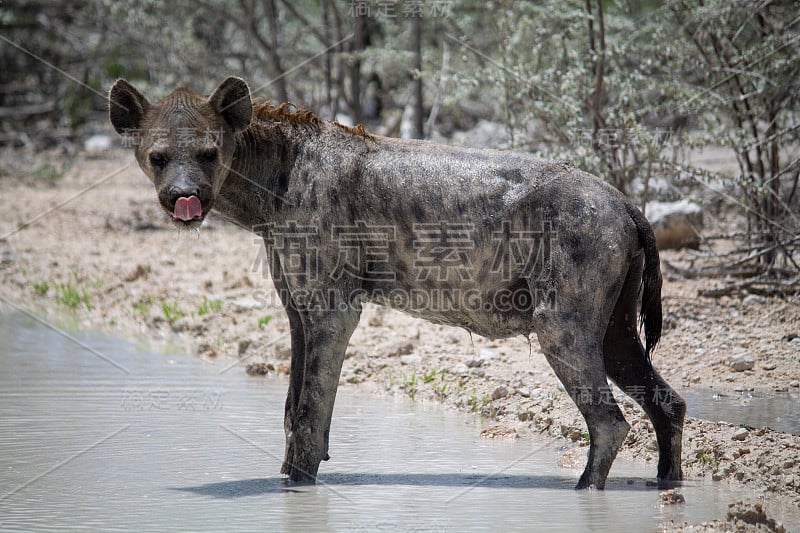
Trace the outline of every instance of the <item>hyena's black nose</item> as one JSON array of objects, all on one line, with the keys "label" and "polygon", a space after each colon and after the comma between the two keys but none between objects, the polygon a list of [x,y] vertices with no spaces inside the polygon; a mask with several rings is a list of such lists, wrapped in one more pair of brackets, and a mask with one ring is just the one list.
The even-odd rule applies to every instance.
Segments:
[{"label": "hyena's black nose", "polygon": [[177,188],[173,188],[175,187],[169,189],[167,201],[169,207],[174,207],[180,198],[187,198],[193,196],[199,197],[200,193],[199,189],[195,187]]}]

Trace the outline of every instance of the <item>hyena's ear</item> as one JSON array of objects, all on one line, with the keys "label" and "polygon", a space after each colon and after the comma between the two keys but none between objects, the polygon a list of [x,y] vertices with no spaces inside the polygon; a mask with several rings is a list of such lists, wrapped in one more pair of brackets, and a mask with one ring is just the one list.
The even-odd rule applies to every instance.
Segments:
[{"label": "hyena's ear", "polygon": [[252,115],[252,104],[249,89],[245,81],[236,77],[227,77],[215,90],[208,98],[208,103],[214,111],[221,115],[228,125],[235,133],[245,129],[249,126]]},{"label": "hyena's ear", "polygon": [[149,101],[128,82],[124,79],[118,79],[109,92],[109,114],[111,123],[117,132],[123,135],[131,134],[140,128],[141,121],[145,113],[150,107]]}]

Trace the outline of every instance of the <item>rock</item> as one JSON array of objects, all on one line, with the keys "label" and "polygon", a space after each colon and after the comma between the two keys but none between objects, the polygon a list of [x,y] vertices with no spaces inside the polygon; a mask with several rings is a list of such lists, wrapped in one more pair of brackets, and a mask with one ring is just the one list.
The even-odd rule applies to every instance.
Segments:
[{"label": "rock", "polygon": [[732,440],[739,441],[743,441],[749,436],[750,432],[748,429],[742,427],[742,428],[737,429],[734,433],[732,437]]},{"label": "rock", "polygon": [[799,347],[800,347],[800,337],[796,337],[789,341],[789,344]]},{"label": "rock", "polygon": [[290,359],[292,354],[291,349],[291,345],[288,343],[278,343],[274,346],[273,351],[274,356],[276,359],[285,360]]},{"label": "rock", "polygon": [[477,368],[483,366],[487,362],[493,359],[499,358],[499,354],[495,351],[491,349],[487,348],[482,348],[477,356],[469,360],[466,364],[471,368]]},{"label": "rock", "polygon": [[10,265],[17,262],[18,258],[16,252],[7,239],[0,239],[0,266]]},{"label": "rock", "polygon": [[260,362],[258,363],[252,363],[247,365],[245,370],[248,375],[253,376],[263,376],[275,371],[274,365],[268,363]]},{"label": "rock", "polygon": [[135,268],[123,278],[123,282],[132,282],[137,280],[141,278],[147,278],[151,271],[150,265],[141,264],[137,264]]},{"label": "rock", "polygon": [[674,489],[659,493],[659,501],[662,506],[668,505],[672,505],[681,503],[685,503],[685,497]]},{"label": "rock", "polygon": [[462,335],[454,334],[456,333],[448,333],[443,336],[444,341],[450,344],[456,344],[460,342],[462,338]]},{"label": "rock", "polygon": [[480,437],[485,438],[506,438],[515,439],[519,436],[517,432],[514,428],[498,425],[494,425],[496,426],[491,426],[481,431]]},{"label": "rock", "polygon": [[576,427],[564,425],[562,424],[560,428],[562,436],[568,438],[573,441],[579,441],[582,437],[582,431]]},{"label": "rock", "polygon": [[96,134],[87,138],[84,142],[84,150],[91,155],[99,154],[111,148],[112,144],[112,140],[110,136],[102,134]]},{"label": "rock", "polygon": [[523,411],[518,414],[518,419],[523,422],[534,420],[535,416],[535,413],[531,411]]},{"label": "rock", "polygon": [[499,358],[499,354],[495,350],[488,348],[482,348],[479,353],[479,357],[485,361]]},{"label": "rock", "polygon": [[755,363],[754,359],[750,356],[746,354],[738,354],[733,356],[729,359],[728,363],[732,370],[736,372],[742,372],[748,370],[753,370]]},{"label": "rock", "polygon": [[507,147],[509,143],[508,130],[502,123],[489,121],[482,119],[472,129],[465,131],[458,131],[454,133],[451,138],[451,144],[476,148],[503,148]]},{"label": "rock", "polygon": [[239,356],[240,356],[244,355],[251,344],[251,340],[247,339],[243,339],[238,342],[238,344],[237,351]]},{"label": "rock", "polygon": [[417,365],[421,363],[422,359],[420,355],[416,354],[408,354],[400,356],[401,365],[411,366],[412,365]]},{"label": "rock", "polygon": [[449,371],[453,374],[463,374],[468,373],[469,369],[467,365],[463,363],[457,363],[457,364],[453,366]]},{"label": "rock", "polygon": [[216,348],[207,342],[203,342],[198,346],[197,351],[198,354],[204,357],[216,357],[218,354]]},{"label": "rock", "polygon": [[414,350],[414,344],[408,341],[399,340],[387,343],[384,344],[378,348],[378,352],[389,357],[394,357],[409,354]]},{"label": "rock", "polygon": [[491,395],[492,400],[495,400],[507,397],[509,393],[508,389],[505,385],[500,385],[494,389]]},{"label": "rock", "polygon": [[240,312],[256,309],[260,309],[266,306],[262,303],[255,300],[251,298],[243,298],[233,302],[233,307],[235,311]]},{"label": "rock", "polygon": [[191,329],[192,325],[193,325],[191,317],[185,316],[172,322],[171,327],[174,332],[180,332],[185,331]]},{"label": "rock", "polygon": [[486,373],[483,369],[477,368],[473,368],[470,370],[470,374],[480,378],[485,377]]},{"label": "rock", "polygon": [[470,368],[477,368],[483,365],[484,361],[484,359],[477,357],[478,358],[474,358],[467,361],[467,366]]},{"label": "rock", "polygon": [[738,501],[729,505],[729,509],[727,513],[727,519],[732,522],[736,522],[740,521],[755,526],[760,530],[763,524],[766,530],[778,533],[786,533],[786,530],[780,522],[768,517],[761,503],[746,503],[742,501]]},{"label": "rock", "polygon": [[793,388],[797,388],[800,387],[800,381],[796,380],[792,380],[791,382],[790,380],[789,386]]},{"label": "rock", "polygon": [[654,201],[646,203],[646,215],[654,231],[659,249],[698,248],[700,241],[698,232],[703,226],[703,214],[701,206],[687,199],[674,202],[662,202]]},{"label": "rock", "polygon": [[762,296],[754,294],[749,294],[742,300],[742,304],[746,306],[750,306],[758,304],[762,304],[766,302],[766,298]]},{"label": "rock", "polygon": [[767,371],[771,371],[776,369],[777,367],[778,366],[774,363],[769,362],[771,363],[766,363],[762,365],[762,368]]},{"label": "rock", "polygon": [[529,398],[531,395],[531,390],[523,387],[524,388],[520,388],[516,389],[517,394],[525,398]]}]

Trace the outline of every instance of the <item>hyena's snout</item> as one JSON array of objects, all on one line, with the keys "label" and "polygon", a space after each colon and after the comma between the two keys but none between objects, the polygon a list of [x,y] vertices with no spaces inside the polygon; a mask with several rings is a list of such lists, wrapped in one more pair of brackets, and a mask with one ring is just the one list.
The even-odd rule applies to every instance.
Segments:
[{"label": "hyena's snout", "polygon": [[161,188],[158,195],[160,204],[171,216],[176,223],[190,223],[202,220],[211,208],[212,200],[211,187],[193,183],[186,179],[170,183]]}]

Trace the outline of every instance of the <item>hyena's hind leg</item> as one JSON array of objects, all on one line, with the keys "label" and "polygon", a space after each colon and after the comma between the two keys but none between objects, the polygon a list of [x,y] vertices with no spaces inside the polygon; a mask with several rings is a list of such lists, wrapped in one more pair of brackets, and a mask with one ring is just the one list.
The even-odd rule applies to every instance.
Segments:
[{"label": "hyena's hind leg", "polygon": [[562,311],[541,319],[536,331],[546,358],[586,421],[590,437],[590,447],[587,465],[575,489],[592,488],[602,489],[614,460],[630,428],[613,396],[606,380],[602,349],[602,333],[592,332],[586,321],[574,320],[581,312]]},{"label": "hyena's hind leg", "polygon": [[606,370],[609,376],[623,391],[640,404],[654,426],[659,448],[658,478],[662,480],[682,480],[681,459],[682,433],[686,407],[686,403],[664,380],[652,366],[639,339],[636,322],[639,284],[641,277],[641,264],[634,263],[628,274],[622,291],[615,307],[604,338],[603,349]]}]

